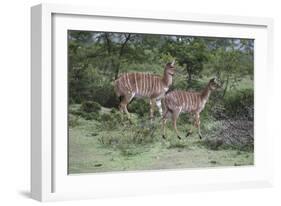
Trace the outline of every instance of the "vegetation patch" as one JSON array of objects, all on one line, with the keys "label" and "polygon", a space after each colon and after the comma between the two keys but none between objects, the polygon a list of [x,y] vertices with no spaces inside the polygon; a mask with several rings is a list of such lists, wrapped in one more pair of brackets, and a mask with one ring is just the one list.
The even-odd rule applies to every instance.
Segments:
[{"label": "vegetation patch", "polygon": [[99,103],[92,101],[86,101],[81,104],[81,109],[83,112],[92,113],[96,113],[100,111],[101,109],[101,105]]},{"label": "vegetation patch", "polygon": [[222,149],[236,149],[239,151],[252,151],[253,153],[254,148],[253,125],[254,124],[250,121],[240,120],[234,121],[222,120],[216,122],[216,130],[208,129],[210,130],[204,131],[204,132],[208,133],[208,137],[204,139],[202,143],[208,148],[213,150]]}]

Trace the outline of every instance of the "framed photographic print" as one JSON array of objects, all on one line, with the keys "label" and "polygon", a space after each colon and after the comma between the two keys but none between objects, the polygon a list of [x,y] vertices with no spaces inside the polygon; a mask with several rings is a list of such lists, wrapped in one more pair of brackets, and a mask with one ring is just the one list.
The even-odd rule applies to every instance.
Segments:
[{"label": "framed photographic print", "polygon": [[136,11],[128,11],[49,4],[42,4],[31,8],[32,76],[32,110],[31,193],[33,198],[42,201],[118,196],[123,195],[199,191],[234,188],[271,186],[273,175],[273,135],[270,131],[267,110],[271,104],[268,98],[272,75],[272,20],[267,18],[206,15]]}]

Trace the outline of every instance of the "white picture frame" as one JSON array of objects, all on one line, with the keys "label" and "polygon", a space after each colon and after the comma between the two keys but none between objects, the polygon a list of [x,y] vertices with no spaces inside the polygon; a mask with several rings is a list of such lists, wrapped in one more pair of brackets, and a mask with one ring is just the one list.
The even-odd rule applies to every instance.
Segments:
[{"label": "white picture frame", "polygon": [[[37,200],[44,201],[106,197],[129,195],[199,191],[208,191],[216,189],[233,189],[249,187],[267,187],[273,185],[273,141],[274,137],[270,130],[267,112],[271,105],[270,98],[264,98],[264,94],[271,95],[265,91],[271,91],[272,86],[271,81],[273,75],[273,31],[273,23],[272,19],[267,18],[193,14],[186,13],[138,11],[104,8],[94,8],[90,7],[50,4],[41,4],[31,8],[31,74],[31,106],[32,110],[31,119],[31,197]],[[234,37],[249,38],[255,38],[255,161],[254,166],[234,168],[211,168],[151,171],[124,172],[84,175],[68,175],[66,170],[67,164],[67,133],[65,129],[67,124],[65,115],[67,102],[66,97],[66,60],[63,60],[67,53],[65,30],[74,28],[84,30],[93,30],[172,34],[181,34],[199,36]]]}]

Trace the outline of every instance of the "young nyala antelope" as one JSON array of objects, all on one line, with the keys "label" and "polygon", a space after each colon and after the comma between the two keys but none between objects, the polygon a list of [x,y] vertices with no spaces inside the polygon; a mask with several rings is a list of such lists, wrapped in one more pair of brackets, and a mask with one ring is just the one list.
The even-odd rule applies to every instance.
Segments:
[{"label": "young nyala antelope", "polygon": [[[163,117],[163,138],[167,138],[165,136],[165,126],[167,121],[167,117],[172,116],[173,126],[176,132],[178,138],[181,139],[181,138],[177,129],[177,120],[181,112],[182,113],[189,113],[194,114],[195,120],[194,125],[197,129],[198,127],[198,133],[201,140],[202,137],[200,129],[200,112],[204,109],[206,102],[207,102],[211,92],[216,89],[220,87],[215,78],[214,78],[209,81],[209,82],[205,88],[200,92],[186,91],[174,91],[167,93],[164,99],[164,103],[165,109]],[[192,127],[189,132],[188,132],[186,136],[190,135],[192,132]]]},{"label": "young nyala antelope", "polygon": [[171,63],[167,63],[165,67],[163,76],[156,75],[148,73],[137,72],[125,73],[120,76],[115,80],[114,85],[115,91],[117,96],[122,98],[119,106],[119,110],[128,114],[127,106],[134,97],[145,98],[149,98],[150,110],[150,117],[152,120],[154,111],[153,111],[155,103],[157,105],[159,112],[162,118],[162,112],[161,99],[163,99],[170,86],[172,83],[172,78],[175,72],[175,66],[174,68],[175,60]]}]

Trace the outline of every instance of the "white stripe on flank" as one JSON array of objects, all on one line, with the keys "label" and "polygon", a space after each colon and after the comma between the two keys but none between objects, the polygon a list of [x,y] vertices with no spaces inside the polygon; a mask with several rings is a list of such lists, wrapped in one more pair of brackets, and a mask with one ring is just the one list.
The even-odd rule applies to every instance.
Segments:
[{"label": "white stripe on flank", "polygon": [[186,93],[184,91],[183,96],[184,94],[185,107],[185,108],[183,109],[188,110],[187,106],[188,108],[188,100],[186,96]]},{"label": "white stripe on flank", "polygon": [[190,111],[192,111],[192,107],[193,103],[192,93],[189,93],[190,99]]},{"label": "white stripe on flank", "polygon": [[146,96],[146,80],[147,78],[146,73],[144,73],[144,96]]},{"label": "white stripe on flank", "polygon": [[193,92],[194,103],[193,106],[193,110],[197,109],[196,108],[197,101],[196,100],[196,96]]},{"label": "white stripe on flank", "polygon": [[118,81],[122,88],[122,90],[126,89],[126,88],[122,80],[123,75]]},{"label": "white stripe on flank", "polygon": [[187,101],[188,112],[189,111],[191,111],[191,107],[190,106],[191,102],[189,93],[186,93]]},{"label": "white stripe on flank", "polygon": [[144,74],[142,73],[140,73],[140,94],[143,95],[143,91],[144,81],[143,83],[144,78]]},{"label": "white stripe on flank", "polygon": [[196,98],[195,110],[197,110],[198,106],[198,95],[196,94],[194,94]]},{"label": "white stripe on flank", "polygon": [[134,77],[136,89],[136,94],[139,94],[139,91],[137,82],[136,73],[134,73]]},{"label": "white stripe on flank", "polygon": [[181,105],[180,92],[177,92],[177,96],[176,94],[177,98],[178,105]]},{"label": "white stripe on flank", "polygon": [[152,75],[148,74],[148,85],[147,96],[150,97],[150,92],[152,88],[151,87],[151,76]]},{"label": "white stripe on flank", "polygon": [[150,73],[150,85],[149,92],[149,96],[152,96],[154,90],[153,89],[153,77]]},{"label": "white stripe on flank", "polygon": [[156,77],[155,79],[155,87],[156,85],[155,90],[156,94],[158,94],[159,88],[158,82]]},{"label": "white stripe on flank", "polygon": [[146,74],[148,75],[147,78],[147,96],[149,97],[150,96],[149,93],[151,88],[150,85],[150,74]]},{"label": "white stripe on flank", "polygon": [[[160,81],[158,81],[158,85],[160,86],[158,87],[158,94],[161,93],[161,84]],[[158,79],[159,80],[159,79]]]},{"label": "white stripe on flank", "polygon": [[153,76],[153,88],[154,96],[157,92],[157,87],[156,82],[156,78],[157,77]]},{"label": "white stripe on flank", "polygon": [[150,85],[150,81],[149,83],[150,78],[149,80],[150,76],[151,75],[147,74],[147,83],[146,94],[149,98]]},{"label": "white stripe on flank", "polygon": [[196,99],[195,110],[199,109],[198,108],[198,103],[199,103],[198,99],[198,95],[196,94],[194,94]]},{"label": "white stripe on flank", "polygon": [[153,84],[152,79],[153,81],[153,77],[150,73],[150,83],[149,94],[150,98],[153,93]]},{"label": "white stripe on flank", "polygon": [[127,74],[126,72],[123,76],[123,80],[126,88],[129,92],[130,90],[127,79]]},{"label": "white stripe on flank", "polygon": [[157,86],[156,77],[153,77],[154,89],[153,91],[156,93],[157,93]]},{"label": "white stripe on flank", "polygon": [[[155,80],[154,82],[155,78],[156,77],[152,76],[152,90],[151,91],[154,95],[155,91]],[[152,95],[152,94],[151,93],[151,95]]]},{"label": "white stripe on flank", "polygon": [[188,111],[188,99],[185,91],[183,94],[184,96],[185,106],[184,110]]},{"label": "white stripe on flank", "polygon": [[183,96],[183,92],[180,93],[183,109],[184,107],[185,109],[185,101]]},{"label": "white stripe on flank", "polygon": [[178,97],[179,105],[183,105],[182,104],[180,93],[182,92],[178,92],[178,96],[177,94]]},{"label": "white stripe on flank", "polygon": [[146,95],[146,75],[144,72],[143,83],[143,94]]},{"label": "white stripe on flank", "polygon": [[142,93],[144,97],[145,94],[145,74],[142,74],[142,79],[141,77],[142,81]]},{"label": "white stripe on flank", "polygon": [[193,101],[192,105],[192,109],[193,111],[196,103],[196,99],[193,93],[192,94],[191,92]]},{"label": "white stripe on flank", "polygon": [[150,74],[148,74],[148,84],[147,93],[147,97],[150,97],[151,86],[150,79],[150,77],[151,79]]},{"label": "white stripe on flank", "polygon": [[129,74],[128,73],[126,74],[128,85],[131,91],[133,90],[130,82]]}]

